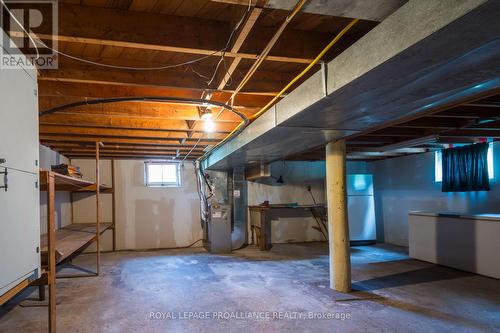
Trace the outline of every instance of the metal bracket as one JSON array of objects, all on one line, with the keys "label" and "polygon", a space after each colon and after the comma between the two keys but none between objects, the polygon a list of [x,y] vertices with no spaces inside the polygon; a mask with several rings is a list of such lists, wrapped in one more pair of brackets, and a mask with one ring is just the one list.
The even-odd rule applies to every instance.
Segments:
[{"label": "metal bracket", "polygon": [[5,164],[6,163],[6,159],[2,158],[0,158],[0,164]]}]

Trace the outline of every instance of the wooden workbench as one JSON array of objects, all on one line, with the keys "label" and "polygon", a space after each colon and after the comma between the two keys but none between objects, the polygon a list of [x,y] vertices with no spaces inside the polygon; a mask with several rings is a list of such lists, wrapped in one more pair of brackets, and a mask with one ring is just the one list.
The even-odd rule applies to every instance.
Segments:
[{"label": "wooden workbench", "polygon": [[[252,231],[256,231],[257,241],[260,251],[268,251],[272,248],[271,229],[271,223],[272,213],[274,216],[281,211],[295,212],[299,212],[303,213],[304,211],[309,212],[316,218],[317,216],[324,215],[319,211],[325,209],[325,205],[295,205],[278,204],[269,206],[252,205],[248,206],[250,219],[250,224]],[[253,237],[253,232],[252,233],[252,239]]]}]

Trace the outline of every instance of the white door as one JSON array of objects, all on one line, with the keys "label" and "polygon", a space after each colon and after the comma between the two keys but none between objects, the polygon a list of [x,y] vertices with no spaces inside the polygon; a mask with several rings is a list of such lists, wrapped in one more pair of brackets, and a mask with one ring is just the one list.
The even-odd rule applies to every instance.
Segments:
[{"label": "white door", "polygon": [[[8,169],[8,190],[0,189],[0,296],[13,287],[23,279],[33,274],[34,270],[39,269],[40,261],[39,247],[40,241],[39,208],[39,191],[36,187],[36,183],[38,179],[36,175],[16,170]],[[0,186],[4,185],[4,175],[0,174]],[[6,169],[0,166],[0,172],[2,172]]]}]

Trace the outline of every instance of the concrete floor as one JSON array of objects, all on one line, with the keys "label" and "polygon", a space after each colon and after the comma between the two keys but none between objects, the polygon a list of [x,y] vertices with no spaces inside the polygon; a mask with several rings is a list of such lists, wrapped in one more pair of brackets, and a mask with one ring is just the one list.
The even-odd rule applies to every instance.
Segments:
[{"label": "concrete floor", "polygon": [[[325,243],[276,244],[270,253],[260,252],[252,246],[229,255],[211,255],[200,249],[170,250],[151,252],[127,252],[107,253],[102,255],[102,276],[96,277],[58,280],[58,332],[317,332],[500,332],[500,281],[409,259],[403,248],[384,246],[352,247],[353,278],[356,291],[350,294],[336,293],[328,288],[328,249]],[[46,330],[47,311],[46,307],[20,307],[18,298],[5,305],[0,312],[0,332],[42,332]],[[309,311],[318,315],[343,317],[348,319],[277,319],[272,316],[308,316]],[[83,254],[73,264],[90,267],[95,257]],[[208,311],[209,319],[187,319],[188,312],[197,315]],[[240,316],[235,319],[213,319],[213,312],[224,312],[218,316]],[[242,313],[254,312],[260,319],[241,319]],[[32,289],[21,295],[28,298],[36,297],[37,293]],[[163,313],[164,319],[150,319],[151,313]]]}]

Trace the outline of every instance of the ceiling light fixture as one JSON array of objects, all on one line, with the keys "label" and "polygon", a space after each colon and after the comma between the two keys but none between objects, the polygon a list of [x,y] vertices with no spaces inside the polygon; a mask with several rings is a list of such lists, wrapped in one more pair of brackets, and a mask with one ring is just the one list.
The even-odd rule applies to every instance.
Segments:
[{"label": "ceiling light fixture", "polygon": [[211,110],[207,108],[207,109],[200,110],[201,115],[200,116],[201,120],[207,121],[209,120],[213,120],[213,115]]}]

